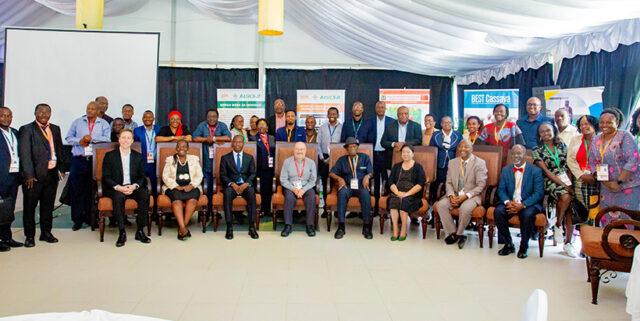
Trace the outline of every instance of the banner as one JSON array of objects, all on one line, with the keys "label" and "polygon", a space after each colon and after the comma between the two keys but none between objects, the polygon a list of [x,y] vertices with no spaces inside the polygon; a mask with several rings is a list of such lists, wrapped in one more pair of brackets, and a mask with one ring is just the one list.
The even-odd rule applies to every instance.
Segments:
[{"label": "banner", "polygon": [[476,116],[481,118],[485,124],[489,123],[493,121],[493,109],[496,104],[503,104],[507,106],[509,110],[509,120],[514,121],[518,118],[519,98],[519,89],[496,89],[494,90],[464,90],[464,117],[465,121],[469,116]]},{"label": "banner", "polygon": [[602,94],[604,90],[604,87],[588,87],[586,88],[563,89],[555,90],[545,90],[546,110],[547,117],[554,118],[555,111],[562,107],[569,109],[573,121],[584,115],[592,115],[598,118],[603,109]]},{"label": "banner", "polygon": [[249,122],[251,117],[254,115],[264,119],[265,111],[265,97],[264,90],[256,89],[217,89],[217,106],[219,114],[219,120],[230,126],[232,120],[235,115],[243,115],[245,128],[249,128]]},{"label": "banner", "polygon": [[345,104],[345,90],[297,90],[297,114],[298,126],[305,126],[306,117],[310,115],[315,117],[317,127],[328,121],[327,116],[327,110],[331,107],[336,107],[339,111],[339,121],[344,124]]},{"label": "banner", "polygon": [[422,128],[424,129],[423,117],[430,112],[430,89],[380,89],[379,92],[380,101],[386,102],[386,115],[395,119],[397,118],[397,107],[404,106],[408,107],[410,115],[409,119],[421,124]]}]

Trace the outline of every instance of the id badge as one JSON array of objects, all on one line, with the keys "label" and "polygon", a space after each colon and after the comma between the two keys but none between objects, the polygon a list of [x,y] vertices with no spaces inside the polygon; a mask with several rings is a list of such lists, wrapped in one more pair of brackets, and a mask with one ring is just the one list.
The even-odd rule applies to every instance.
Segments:
[{"label": "id badge", "polygon": [[55,168],[57,163],[57,158],[55,154],[56,153],[54,153],[51,160],[50,161],[49,159],[48,168]]},{"label": "id badge", "polygon": [[521,203],[522,200],[518,198],[516,198],[515,200],[514,198],[514,203],[518,204],[522,204]]},{"label": "id badge", "polygon": [[354,178],[350,180],[350,188],[352,189],[356,189],[357,191],[358,187],[358,180],[355,178]]},{"label": "id badge", "polygon": [[587,169],[587,170],[582,171],[584,172],[584,174],[591,175],[591,171]]},{"label": "id badge", "polygon": [[153,153],[147,153],[147,163],[154,163]]},{"label": "id badge", "polygon": [[91,145],[90,145],[84,148],[84,156],[93,156],[93,150]]},{"label": "id badge", "polygon": [[598,165],[597,168],[597,180],[600,181],[609,181],[609,171],[608,164],[604,164],[602,165]]},{"label": "id badge", "polygon": [[17,158],[13,158],[12,156],[9,169],[9,173],[15,173],[19,172],[19,159]]},{"label": "id badge", "polygon": [[272,156],[269,156],[268,159],[268,166],[269,168],[273,168],[274,164],[274,160]]},{"label": "id badge", "polygon": [[566,172],[561,172],[558,176],[564,184],[568,186],[572,186],[572,183],[568,176]]},{"label": "id badge", "polygon": [[295,181],[294,183],[294,187],[297,189],[302,189],[302,182],[300,181]]},{"label": "id badge", "polygon": [[214,154],[213,153],[213,147],[210,147],[209,150],[208,155],[209,159],[213,159]]}]

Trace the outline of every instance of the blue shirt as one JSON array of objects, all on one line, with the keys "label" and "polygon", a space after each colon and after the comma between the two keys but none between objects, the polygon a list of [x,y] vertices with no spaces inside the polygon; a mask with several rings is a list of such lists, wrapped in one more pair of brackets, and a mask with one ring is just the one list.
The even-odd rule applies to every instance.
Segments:
[{"label": "blue shirt", "polygon": [[[202,154],[203,162],[203,171],[206,173],[212,173],[212,159],[209,158],[209,151],[212,146],[203,142],[202,146],[203,156]],[[207,137],[211,136],[211,132],[215,129],[209,126],[207,122],[203,120],[196,128],[192,135],[193,138],[198,137]],[[231,139],[231,134],[226,124],[222,122],[218,121],[216,126],[215,131],[213,136],[227,136]]]},{"label": "blue shirt", "polygon": [[65,139],[72,147],[72,152],[73,156],[84,156],[85,148],[78,143],[86,135],[91,134],[92,139],[90,143],[101,143],[110,142],[111,126],[106,120],[98,117],[96,118],[92,132],[89,131],[89,126],[88,119],[85,115],[80,118],[74,120],[70,127]]},{"label": "blue shirt", "polygon": [[154,124],[152,130],[148,130],[144,125],[137,127],[133,129],[134,137],[135,141],[141,142],[141,151],[145,164],[149,164],[147,162],[146,155],[148,152],[153,154],[154,163],[156,159],[156,148],[157,144],[155,141],[155,137],[159,131],[161,127],[160,125]]},{"label": "blue shirt", "polygon": [[[349,155],[344,155],[337,160],[335,165],[331,170],[331,172],[343,178],[345,181],[347,188],[350,188],[350,181],[353,177],[353,173],[352,166],[354,158],[352,158],[352,162],[350,166],[349,161]],[[359,189],[363,188],[362,182],[362,178],[368,174],[372,173],[373,169],[371,161],[369,157],[365,154],[361,153],[357,153],[357,163],[355,169],[356,174],[358,182],[358,187]]]},{"label": "blue shirt", "polygon": [[539,113],[537,117],[534,121],[529,121],[528,116],[522,119],[517,120],[517,125],[522,131],[526,146],[527,149],[532,149],[537,146],[537,131],[540,124],[547,122],[553,125],[554,121],[550,118],[546,117]]},{"label": "blue shirt", "polygon": [[306,142],[306,135],[305,128],[297,126],[294,127],[290,139],[288,139],[287,130],[286,126],[280,128],[276,130],[276,134],[275,137],[276,141],[287,142]]}]

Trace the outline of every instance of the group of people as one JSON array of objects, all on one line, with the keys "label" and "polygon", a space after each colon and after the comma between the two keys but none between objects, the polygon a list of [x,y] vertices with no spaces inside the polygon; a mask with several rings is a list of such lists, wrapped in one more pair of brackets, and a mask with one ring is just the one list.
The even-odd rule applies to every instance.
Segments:
[{"label": "group of people", "polygon": [[[569,109],[558,109],[553,120],[542,116],[540,99],[533,97],[527,101],[527,117],[510,123],[508,106],[499,103],[493,110],[493,122],[485,125],[478,116],[467,117],[465,134],[453,130],[453,119],[447,115],[440,119],[440,129],[435,128],[436,116],[427,113],[424,118],[424,129],[410,118],[408,107],[398,107],[396,120],[387,116],[385,102],[375,103],[375,117],[365,120],[363,103],[354,102],[351,118],[340,124],[338,108],[328,108],[326,122],[317,128],[315,117],[307,116],[304,127],[298,125],[296,112],[288,109],[281,98],[273,103],[274,115],[266,119],[251,116],[249,128],[245,128],[243,115],[235,115],[229,127],[220,121],[217,109],[208,110],[204,121],[192,132],[184,125],[179,111],[170,112],[167,126],[156,125],[153,111],[144,111],[141,127],[131,120],[135,108],[128,104],[122,107],[122,119],[107,116],[108,100],[101,96],[87,104],[86,114],[73,122],[65,138],[72,147],[69,174],[69,191],[72,195],[71,214],[75,231],[90,223],[93,204],[92,144],[118,141],[119,148],[106,154],[103,164],[103,193],[113,199],[114,225],[119,228],[118,247],[126,243],[124,205],[127,197],[138,201],[137,240],[146,243],[151,241],[142,230],[147,221],[150,194],[146,185],[147,177],[156,186],[157,142],[176,142],[175,154],[167,158],[162,173],[162,192],[171,199],[173,212],[178,224],[178,239],[185,240],[192,236],[187,226],[203,191],[202,182],[213,185],[213,144],[231,142],[233,151],[221,158],[220,167],[228,240],[233,238],[233,200],[240,196],[247,201],[250,237],[255,239],[256,181],[270,182],[274,180],[275,153],[277,142],[295,142],[294,155],[284,161],[279,179],[285,196],[283,238],[291,234],[293,209],[298,198],[306,204],[306,232],[314,237],[316,179],[320,178],[326,192],[330,180],[337,189],[338,225],[334,238],[344,237],[347,203],[352,196],[360,199],[364,238],[372,238],[372,213],[378,213],[380,194],[389,193],[388,208],[392,223],[392,241],[406,240],[409,214],[421,208],[426,179],[424,168],[414,158],[414,145],[431,145],[438,149],[436,182],[431,185],[446,184],[445,194],[438,202],[437,209],[447,236],[444,241],[462,248],[466,240],[464,233],[475,207],[483,205],[481,196],[486,184],[487,168],[483,160],[473,155],[473,146],[483,144],[503,147],[503,168],[497,193],[499,200],[494,213],[500,242],[505,244],[498,254],[505,255],[516,252],[506,223],[513,214],[520,217],[522,239],[517,257],[525,258],[536,214],[541,212],[543,195],[549,195],[558,217],[554,230],[556,239],[565,243],[564,251],[571,256],[577,255],[571,244],[573,225],[568,212],[573,195],[594,215],[600,205],[640,209],[640,157],[638,153],[638,112],[634,113],[631,132],[622,130],[623,114],[615,108],[604,110],[599,120],[591,116],[582,116],[573,127]],[[0,125],[5,139],[0,141],[0,182],[0,198],[14,208],[17,189],[21,185],[25,194],[24,203],[25,247],[35,246],[35,206],[40,203],[40,241],[58,242],[51,232],[52,209],[58,182],[67,171],[60,128],[50,123],[51,107],[41,103],[35,109],[35,121],[16,130],[11,127],[11,109],[0,107]],[[0,217],[0,251],[24,245],[12,239],[9,227],[13,217]],[[272,183],[262,183],[260,191],[262,213],[271,213]],[[330,143],[342,143],[347,153],[330,166]],[[189,142],[202,143],[202,155],[188,155]],[[308,159],[306,143],[317,143],[318,159]],[[243,151],[245,142],[256,141],[256,159]],[[373,144],[373,159],[357,149],[362,142]],[[454,208],[460,208],[457,227],[450,213]],[[532,150],[533,164],[525,163],[527,150]],[[401,163],[391,164],[395,152],[401,153]],[[141,153],[130,148],[134,141],[140,141]],[[213,188],[206,191],[210,210]],[[512,155],[512,164],[507,166],[509,149]],[[567,232],[563,238],[562,225]]]}]

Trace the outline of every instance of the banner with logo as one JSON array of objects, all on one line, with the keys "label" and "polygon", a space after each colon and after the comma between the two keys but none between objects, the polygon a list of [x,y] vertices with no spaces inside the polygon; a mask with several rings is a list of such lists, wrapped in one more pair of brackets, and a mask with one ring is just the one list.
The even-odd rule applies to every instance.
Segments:
[{"label": "banner with logo", "polygon": [[235,115],[241,115],[244,119],[244,127],[249,129],[249,122],[251,117],[254,115],[264,119],[265,111],[265,95],[264,90],[256,89],[217,89],[217,106],[219,114],[219,120],[230,126],[232,120]]},{"label": "banner with logo", "polygon": [[345,90],[297,90],[297,112],[298,126],[305,126],[306,117],[310,115],[315,117],[317,127],[328,121],[327,116],[327,110],[331,107],[336,107],[339,111],[339,121],[344,124],[345,104]]},{"label": "banner with logo", "polygon": [[519,112],[519,89],[496,89],[494,90],[464,90],[464,117],[465,121],[469,116],[476,116],[481,118],[485,124],[489,123],[493,121],[493,109],[496,104],[503,104],[507,106],[509,110],[509,119],[513,121],[517,120]]},{"label": "banner with logo", "polygon": [[545,90],[546,110],[547,117],[553,118],[556,110],[562,107],[567,108],[572,116],[572,120],[576,120],[583,115],[592,115],[598,118],[603,109],[602,94],[604,90],[604,87],[588,87],[584,88],[563,89],[553,90]]},{"label": "banner with logo", "polygon": [[387,110],[386,115],[395,119],[397,118],[397,109],[401,106],[406,106],[409,110],[410,115],[409,119],[421,124],[422,128],[424,129],[423,117],[430,112],[430,89],[380,89],[379,91],[380,101],[385,101]]}]

